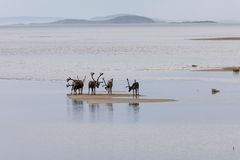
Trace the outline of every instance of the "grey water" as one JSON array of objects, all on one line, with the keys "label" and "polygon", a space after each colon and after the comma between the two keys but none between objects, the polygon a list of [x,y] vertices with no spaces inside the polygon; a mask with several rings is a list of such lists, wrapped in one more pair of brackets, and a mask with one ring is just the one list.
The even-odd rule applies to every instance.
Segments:
[{"label": "grey water", "polygon": [[[152,72],[163,71],[190,70],[193,63],[197,65],[201,68],[233,66],[240,64],[239,55],[240,48],[239,41],[196,41],[190,40],[196,38],[231,37],[240,36],[240,25],[222,25],[186,25],[140,26],[107,26],[57,27],[0,27],[0,78],[13,79],[52,80],[62,80],[71,75],[83,77],[91,72],[104,72],[117,79],[122,80],[122,77],[128,76],[130,78],[145,79],[149,79],[153,80],[157,79],[170,78],[160,76],[152,75]],[[189,78],[184,76],[179,78]]]},{"label": "grey water", "polygon": [[[85,159],[89,160],[110,159],[185,159],[210,160],[214,159],[227,160],[240,158],[240,110],[239,105],[240,75],[229,72],[197,72],[191,71],[191,64],[197,64],[201,68],[231,66],[240,64],[239,54],[239,41],[192,41],[191,38],[201,38],[231,36],[240,36],[239,25],[211,25],[181,26],[171,25],[169,26],[106,26],[64,27],[1,27],[0,32],[0,133],[0,159],[13,160],[51,159],[66,160]],[[140,83],[140,92],[147,97],[176,99],[178,101],[169,103],[123,104],[89,104],[79,101],[73,101],[65,95],[70,91],[65,88],[65,79],[69,76],[82,78],[86,74],[89,81],[91,71],[105,73],[105,79],[114,77],[114,90],[121,91],[126,91],[126,78],[137,79]],[[219,94],[212,95],[211,88],[221,89]]]},{"label": "grey water", "polygon": [[[240,155],[238,147],[240,147],[240,138],[239,97],[237,93],[240,87],[233,84],[222,84],[226,82],[213,83],[197,81],[171,81],[167,80],[159,81],[140,81],[143,88],[140,92],[148,97],[176,98],[178,102],[147,104],[88,104],[84,102],[71,100],[66,95],[65,81],[41,81],[9,80],[1,80],[0,86],[1,90],[0,95],[1,99],[0,112],[0,128],[1,126],[0,138],[1,142],[0,147],[0,158],[9,160],[20,159],[28,160],[33,159],[123,159],[159,159],[159,157],[166,159],[238,159]],[[221,87],[222,93],[213,96],[210,91],[212,85],[217,87]],[[120,90],[124,88],[124,81],[117,81],[115,89]],[[235,145],[235,151],[232,150]]]}]

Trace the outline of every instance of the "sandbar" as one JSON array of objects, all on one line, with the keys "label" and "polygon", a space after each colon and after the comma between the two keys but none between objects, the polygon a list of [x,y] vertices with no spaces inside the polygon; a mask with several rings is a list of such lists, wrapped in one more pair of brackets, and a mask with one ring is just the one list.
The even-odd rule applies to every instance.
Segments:
[{"label": "sandbar", "polygon": [[240,37],[221,37],[217,38],[205,38],[191,39],[192,40],[240,40]]},{"label": "sandbar", "polygon": [[222,68],[213,68],[201,69],[191,70],[194,71],[200,71],[213,72],[217,71],[218,72],[230,72],[228,71],[235,72],[239,72],[240,71],[240,67],[224,67]]},{"label": "sandbar", "polygon": [[168,99],[150,98],[141,98],[145,96],[141,95],[140,94],[137,98],[132,95],[133,94],[123,93],[114,93],[111,95],[109,95],[105,93],[97,93],[96,95],[92,95],[84,94],[81,95],[67,94],[68,97],[73,100],[87,102],[85,103],[92,104],[99,104],[116,103],[132,103],[130,104],[139,103],[152,103],[169,102],[173,102],[177,100],[172,99]]}]

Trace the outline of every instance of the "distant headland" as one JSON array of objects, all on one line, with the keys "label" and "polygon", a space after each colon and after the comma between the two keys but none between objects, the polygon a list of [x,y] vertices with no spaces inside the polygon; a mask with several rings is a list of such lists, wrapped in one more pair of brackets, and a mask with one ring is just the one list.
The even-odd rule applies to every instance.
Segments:
[{"label": "distant headland", "polygon": [[68,26],[75,25],[98,25],[119,24],[174,24],[178,25],[187,24],[218,24],[219,22],[207,20],[203,21],[176,21],[164,20],[142,16],[129,14],[115,14],[117,15],[112,15],[101,17],[96,17],[89,19],[74,19],[70,18],[50,17],[25,17],[27,16],[21,17],[12,17],[0,18],[0,26],[45,26],[70,25]]},{"label": "distant headland", "polygon": [[93,19],[89,20],[81,19],[66,19],[60,20],[53,22],[47,24],[57,24],[55,25],[62,24],[60,25],[65,24],[126,24],[143,23],[154,23],[156,22],[152,19],[147,17],[134,15],[119,15],[121,16],[117,16],[107,19],[108,18],[104,19],[95,20]]}]

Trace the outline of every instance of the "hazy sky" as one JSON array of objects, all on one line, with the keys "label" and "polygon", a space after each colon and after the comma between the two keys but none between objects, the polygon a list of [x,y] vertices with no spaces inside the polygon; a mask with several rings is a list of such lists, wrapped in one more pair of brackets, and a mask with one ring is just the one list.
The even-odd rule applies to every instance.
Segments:
[{"label": "hazy sky", "polygon": [[49,16],[54,17],[77,18],[88,18],[98,16],[102,16],[121,13],[125,13],[136,14],[156,18],[170,20],[240,20],[240,0],[0,0],[0,17],[23,16]]}]

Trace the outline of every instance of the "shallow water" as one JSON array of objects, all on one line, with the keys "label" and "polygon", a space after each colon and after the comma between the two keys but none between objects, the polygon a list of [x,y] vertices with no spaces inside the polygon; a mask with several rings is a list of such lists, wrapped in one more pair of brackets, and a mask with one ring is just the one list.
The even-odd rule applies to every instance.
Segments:
[{"label": "shallow water", "polygon": [[130,78],[145,79],[150,79],[154,80],[163,77],[151,75],[152,73],[166,71],[186,70],[191,69],[191,64],[196,64],[203,68],[210,67],[218,67],[240,65],[239,53],[240,55],[240,41],[194,41],[188,39],[199,38],[234,36],[240,36],[240,25],[174,25],[164,26],[154,25],[152,26],[103,26],[61,27],[12,27],[8,28],[4,27],[0,27],[0,78],[15,79],[54,80],[62,80],[69,76],[74,76],[78,75],[81,77],[88,76],[90,72],[103,72],[117,79],[123,80],[126,76]]},{"label": "shallow water", "polygon": [[[239,41],[194,41],[188,40],[194,38],[220,37],[227,36],[240,36],[239,26],[221,25],[181,26],[170,25],[172,26],[107,26],[95,27],[91,26],[83,27],[24,27],[0,28],[0,129],[0,159],[13,160],[51,159],[64,160],[86,159],[90,160],[101,159],[157,159],[189,159],[210,160],[214,159],[227,160],[240,158],[240,110],[239,106],[240,76],[231,72],[197,72],[191,71],[191,64],[198,64],[200,68],[240,65],[239,53],[240,49]],[[114,77],[114,90],[126,91],[126,78],[137,79],[140,83],[140,93],[152,98],[169,98],[179,100],[176,102],[132,105],[126,104],[108,104],[94,105],[70,100],[65,96],[68,91],[63,80],[70,75],[75,78],[78,74],[80,78],[92,71],[105,73],[105,79]],[[221,90],[220,94],[212,95],[211,88],[216,88]]]},{"label": "shallow water", "polygon": [[[1,148],[0,158],[9,160],[20,159],[28,160],[33,159],[57,159],[61,160],[68,159],[72,160],[77,159],[160,159],[218,159],[223,160],[236,159],[240,159],[240,138],[239,97],[236,93],[240,90],[240,86],[234,83],[216,82],[209,82],[194,80],[187,81],[183,80],[141,81],[142,88],[141,93],[148,97],[173,98],[179,100],[177,102],[148,104],[141,104],[133,106],[128,104],[108,104],[94,105],[73,101],[67,98],[65,94],[67,91],[65,87],[65,82],[57,81],[31,81],[1,80],[0,87],[1,90],[0,95],[1,99],[0,112],[0,126],[2,129],[0,133]],[[124,90],[125,86],[123,81],[116,81],[114,90]],[[213,86],[221,89],[221,93],[215,95],[211,95],[211,87]],[[232,150],[233,146],[235,146],[235,151]],[[229,77],[227,74],[221,76]]]}]

